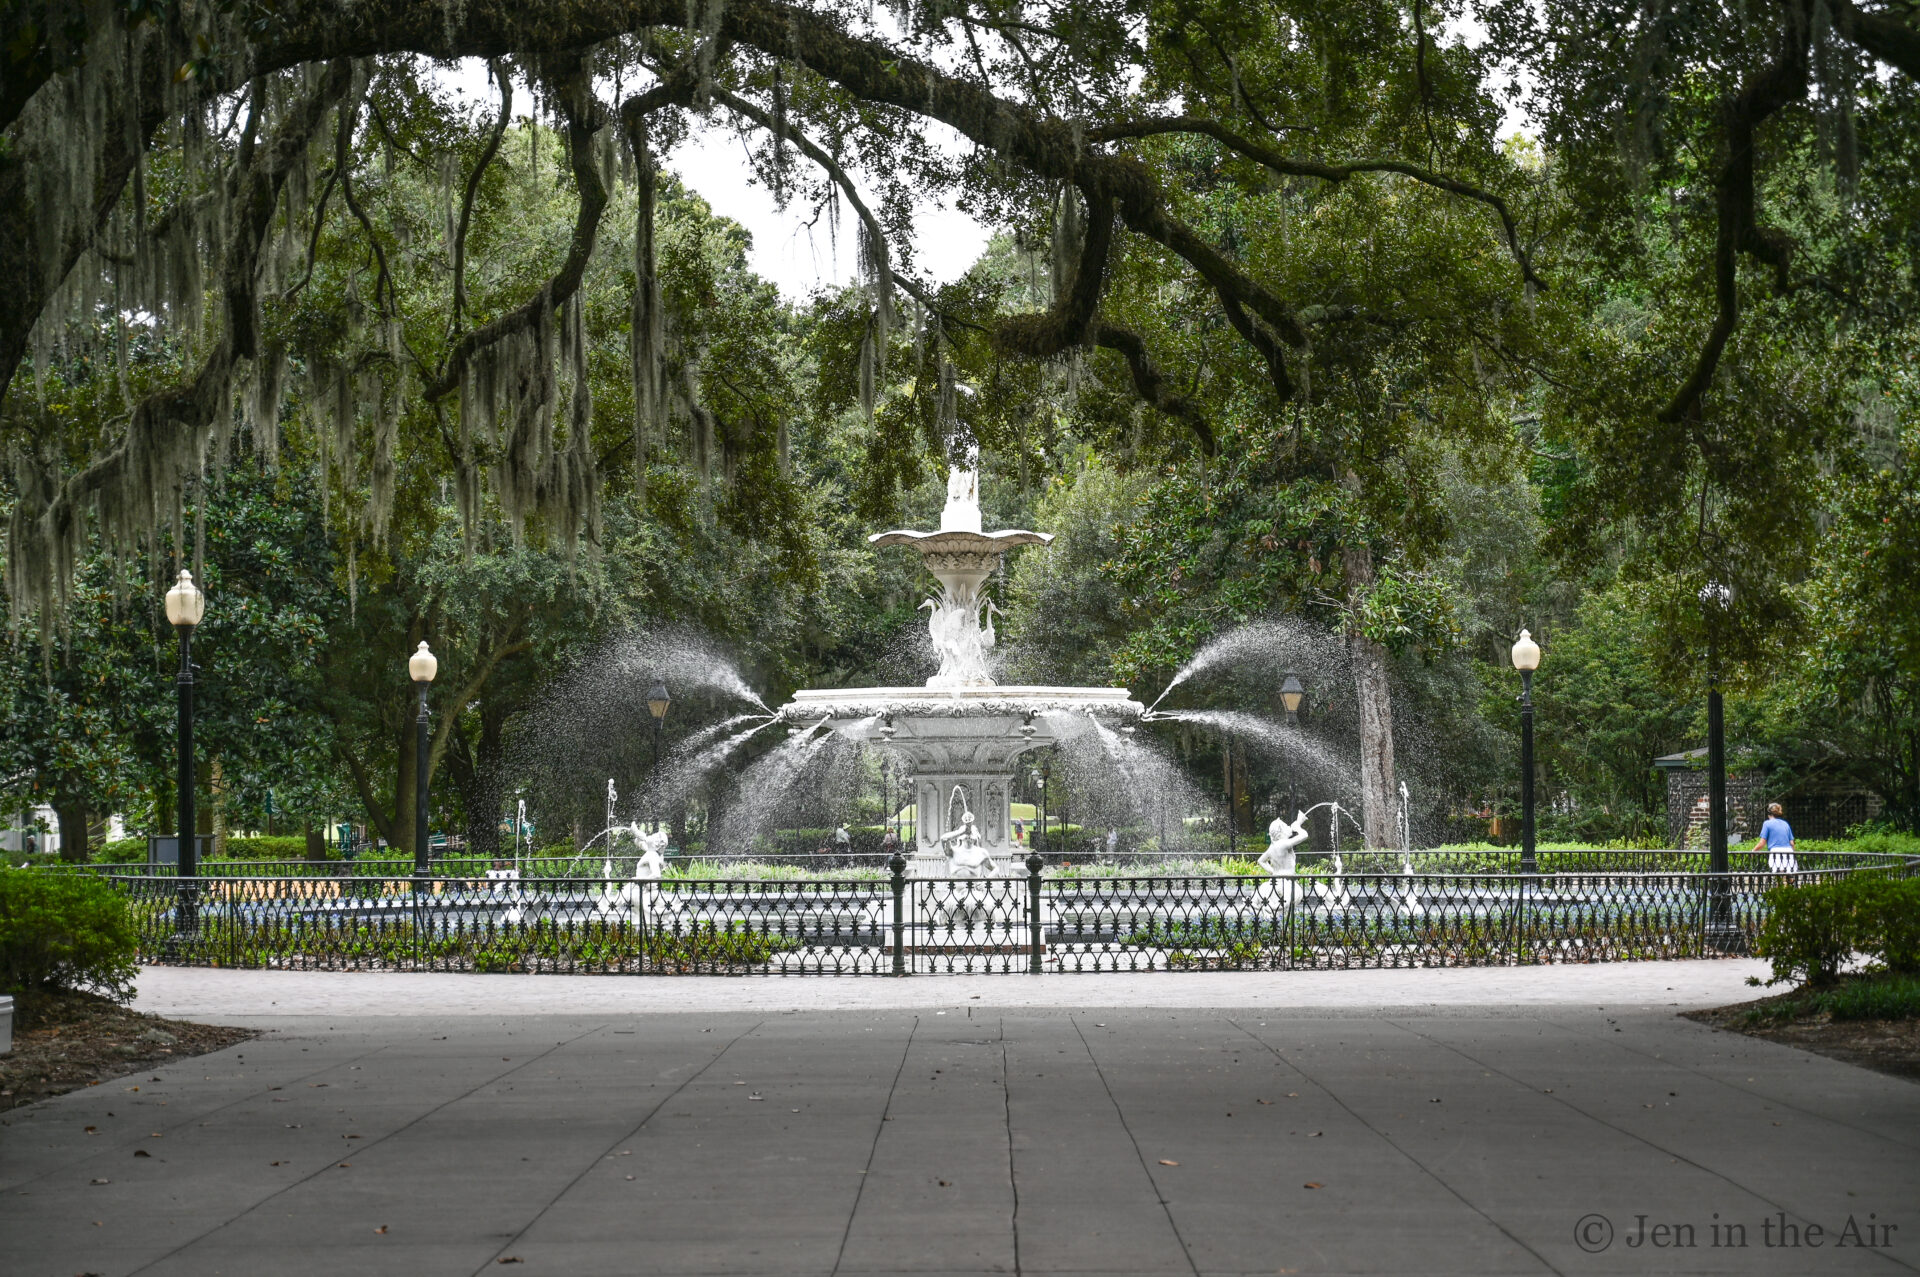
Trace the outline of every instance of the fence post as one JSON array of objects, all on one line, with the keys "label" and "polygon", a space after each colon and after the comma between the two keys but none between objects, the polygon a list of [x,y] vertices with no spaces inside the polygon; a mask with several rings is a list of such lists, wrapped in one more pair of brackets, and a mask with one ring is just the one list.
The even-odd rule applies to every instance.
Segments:
[{"label": "fence post", "polygon": [[1526,919],[1528,887],[1533,875],[1523,870],[1519,878],[1517,887],[1513,949],[1515,966],[1525,965],[1527,932]]},{"label": "fence post", "polygon": [[906,860],[897,850],[890,858],[888,863],[891,876],[892,906],[892,974],[897,977],[906,975],[904,953],[904,901]]},{"label": "fence post", "polygon": [[1043,951],[1044,943],[1041,886],[1042,859],[1037,852],[1030,854],[1025,863],[1028,871],[1029,905],[1028,913],[1031,932],[1029,969],[1031,974],[1040,974],[1043,970]]},{"label": "fence post", "polygon": [[1299,893],[1298,873],[1285,877],[1284,915],[1283,926],[1284,970],[1294,970],[1296,900]]}]

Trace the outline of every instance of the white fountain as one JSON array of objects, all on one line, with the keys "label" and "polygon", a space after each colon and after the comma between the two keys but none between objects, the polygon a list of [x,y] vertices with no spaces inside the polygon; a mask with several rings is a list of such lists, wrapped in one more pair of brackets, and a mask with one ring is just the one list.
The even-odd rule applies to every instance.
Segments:
[{"label": "white fountain", "polygon": [[931,609],[929,630],[940,669],[923,687],[802,690],[779,713],[787,722],[819,728],[886,750],[910,765],[917,814],[909,870],[916,877],[972,877],[1019,873],[1010,809],[1017,758],[1026,751],[1060,742],[1094,729],[1096,722],[1138,719],[1145,709],[1126,689],[995,685],[986,656],[996,641],[992,618],[998,611],[982,589],[1011,547],[1049,544],[1051,534],[1019,530],[983,532],[979,500],[977,458],[950,469],[947,499],[938,532],[889,531],[868,538],[876,546],[909,545],[919,552],[941,591],[922,605]]}]

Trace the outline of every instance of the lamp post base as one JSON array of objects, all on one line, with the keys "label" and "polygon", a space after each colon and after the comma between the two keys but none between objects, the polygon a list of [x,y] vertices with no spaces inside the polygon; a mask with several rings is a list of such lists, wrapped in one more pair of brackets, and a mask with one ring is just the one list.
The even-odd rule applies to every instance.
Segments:
[{"label": "lamp post base", "polygon": [[1711,923],[1705,928],[1703,940],[1706,954],[1712,956],[1743,957],[1752,955],[1751,941],[1745,930],[1729,922]]}]

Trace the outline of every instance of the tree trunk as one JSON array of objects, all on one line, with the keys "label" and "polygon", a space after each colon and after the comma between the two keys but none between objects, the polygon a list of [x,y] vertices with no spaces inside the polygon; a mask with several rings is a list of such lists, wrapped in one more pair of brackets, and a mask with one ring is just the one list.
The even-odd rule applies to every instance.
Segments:
[{"label": "tree trunk", "polygon": [[326,860],[326,846],[321,832],[314,827],[310,819],[304,821],[305,849],[306,859],[312,863]]},{"label": "tree trunk", "polygon": [[85,863],[89,858],[89,847],[87,809],[84,799],[63,799],[56,797],[56,812],[61,840],[60,856],[63,861],[70,863]]},{"label": "tree trunk", "polygon": [[216,858],[226,855],[228,834],[226,815],[226,795],[220,758],[216,756],[210,760],[208,786],[209,790],[212,826],[211,854]]},{"label": "tree trunk", "polygon": [[[1355,631],[1348,636],[1360,725],[1362,824],[1365,843],[1370,849],[1396,846],[1394,741],[1392,704],[1387,669],[1386,646]],[[1375,580],[1370,550],[1363,546],[1349,546],[1342,550],[1350,611],[1357,614],[1360,598]]]},{"label": "tree trunk", "polygon": [[393,808],[387,836],[393,850],[410,855],[414,853],[416,790],[416,726],[413,713],[409,712],[399,732]]},{"label": "tree trunk", "polygon": [[444,758],[450,775],[459,790],[465,814],[469,854],[494,859],[501,854],[500,818],[504,810],[503,756],[505,712],[483,699],[479,714],[480,735],[477,744],[468,737],[464,722],[455,723]]}]

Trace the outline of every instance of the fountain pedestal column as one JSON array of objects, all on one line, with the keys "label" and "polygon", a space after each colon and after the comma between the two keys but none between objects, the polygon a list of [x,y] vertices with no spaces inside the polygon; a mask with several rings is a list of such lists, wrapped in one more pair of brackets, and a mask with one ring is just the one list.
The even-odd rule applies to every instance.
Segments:
[{"label": "fountain pedestal column", "polygon": [[1005,874],[1017,867],[1024,852],[1012,839],[1010,811],[1013,773],[1010,765],[982,770],[945,770],[917,766],[914,775],[916,816],[915,836],[909,862],[909,874],[919,878],[943,877],[949,872],[942,838],[960,828],[963,812],[971,811],[977,838]]}]

